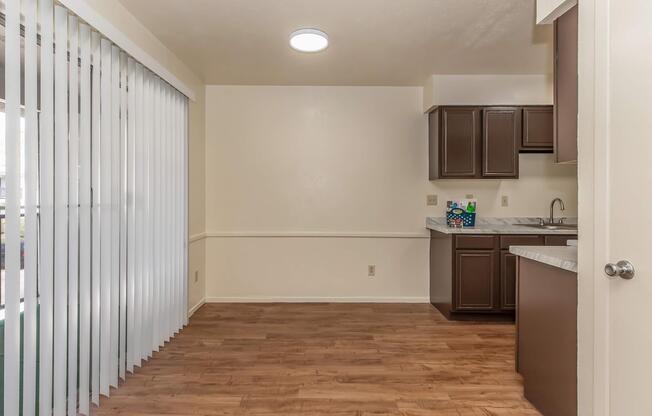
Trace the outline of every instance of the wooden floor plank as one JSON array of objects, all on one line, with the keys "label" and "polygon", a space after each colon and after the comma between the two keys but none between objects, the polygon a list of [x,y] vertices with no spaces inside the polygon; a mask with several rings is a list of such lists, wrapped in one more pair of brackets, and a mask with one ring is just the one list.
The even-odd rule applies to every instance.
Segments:
[{"label": "wooden floor plank", "polygon": [[101,406],[93,408],[93,415],[400,415],[452,415],[456,416],[519,415],[540,415],[523,397],[522,380],[514,371],[514,325],[448,321],[431,305],[415,304],[208,304],[199,309],[192,317],[188,326],[116,389],[112,389],[110,398],[101,397]]}]

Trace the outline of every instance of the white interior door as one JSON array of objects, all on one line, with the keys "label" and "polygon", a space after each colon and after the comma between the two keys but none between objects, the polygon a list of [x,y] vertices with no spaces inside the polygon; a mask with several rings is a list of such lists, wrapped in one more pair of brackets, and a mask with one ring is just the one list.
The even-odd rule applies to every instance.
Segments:
[{"label": "white interior door", "polygon": [[[598,354],[596,366],[604,365],[603,386],[598,386],[597,395],[601,395],[600,388],[608,396],[595,414],[642,416],[652,415],[652,294],[652,249],[648,239],[652,233],[652,2],[648,0],[596,0],[596,61],[602,68],[596,68],[596,105],[604,110],[596,112],[596,126],[604,132],[597,135],[595,166],[597,203],[603,205],[596,208],[596,268],[596,279],[606,279],[598,285],[605,289],[597,291],[596,308],[605,307],[605,313],[599,313],[596,342],[603,353]],[[602,271],[606,263],[615,263],[622,260],[629,260],[635,269],[635,276],[630,281],[618,276],[610,278]]]}]

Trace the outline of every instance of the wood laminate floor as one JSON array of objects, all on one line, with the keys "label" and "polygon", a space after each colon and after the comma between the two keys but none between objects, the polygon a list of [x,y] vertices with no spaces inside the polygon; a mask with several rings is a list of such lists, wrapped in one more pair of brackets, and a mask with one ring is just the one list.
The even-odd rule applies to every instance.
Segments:
[{"label": "wood laminate floor", "polygon": [[111,398],[101,398],[101,407],[92,409],[94,415],[454,415],[540,415],[523,397],[521,378],[514,371],[514,326],[509,324],[477,324],[466,322],[448,322],[433,306],[422,304],[206,304],[194,314],[188,326],[150,360],[128,377],[118,390],[111,390]]}]

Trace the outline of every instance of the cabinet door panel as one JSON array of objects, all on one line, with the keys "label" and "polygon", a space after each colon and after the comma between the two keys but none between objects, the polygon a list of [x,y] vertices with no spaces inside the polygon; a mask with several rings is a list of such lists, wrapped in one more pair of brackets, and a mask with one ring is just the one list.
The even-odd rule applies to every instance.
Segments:
[{"label": "cabinet door panel", "polygon": [[456,178],[480,177],[479,158],[480,127],[480,110],[474,107],[443,107],[441,111],[440,160],[441,177]]},{"label": "cabinet door panel", "polygon": [[555,80],[554,89],[554,144],[556,161],[560,163],[577,161],[577,132],[578,126],[577,122],[578,108],[578,7],[575,6],[556,20],[554,24],[554,37],[555,53],[554,76]]},{"label": "cabinet door panel", "polygon": [[496,251],[482,250],[457,250],[455,256],[454,300],[453,305],[454,309],[458,311],[488,311],[496,309],[497,270]]},{"label": "cabinet door panel", "polygon": [[493,107],[483,109],[483,140],[482,175],[485,177],[508,178],[517,178],[519,162],[518,156],[521,140],[521,112],[519,108],[513,107]]},{"label": "cabinet door panel", "polygon": [[500,305],[502,310],[514,310],[516,305],[516,275],[517,256],[504,250],[501,254],[500,275],[501,273],[500,290]]},{"label": "cabinet door panel", "polygon": [[522,148],[526,151],[553,151],[553,106],[543,106],[541,107],[525,107],[523,110],[523,127]]}]

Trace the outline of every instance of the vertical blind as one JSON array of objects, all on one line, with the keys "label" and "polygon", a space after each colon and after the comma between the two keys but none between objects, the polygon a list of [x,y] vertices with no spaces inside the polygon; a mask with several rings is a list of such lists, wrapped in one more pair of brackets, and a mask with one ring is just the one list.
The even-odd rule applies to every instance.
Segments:
[{"label": "vertical blind", "polygon": [[80,19],[51,0],[1,0],[4,5],[4,153],[5,157],[3,249],[4,341],[3,415],[59,415],[90,414],[92,403],[99,405],[101,395],[107,396],[137,367],[142,365],[187,323],[187,98]]}]

